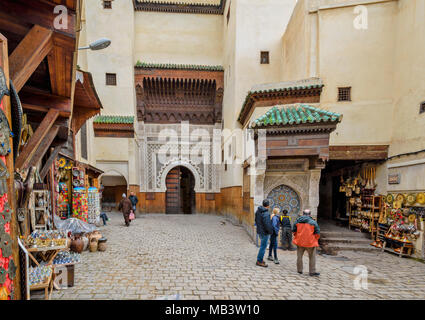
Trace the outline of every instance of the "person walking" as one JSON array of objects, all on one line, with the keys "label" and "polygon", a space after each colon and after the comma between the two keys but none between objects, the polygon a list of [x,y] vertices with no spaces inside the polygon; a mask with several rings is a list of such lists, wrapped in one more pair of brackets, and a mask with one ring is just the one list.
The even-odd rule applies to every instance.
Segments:
[{"label": "person walking", "polygon": [[281,236],[281,241],[283,249],[283,250],[287,250],[292,251],[296,250],[292,244],[292,232],[291,219],[289,215],[287,210],[283,210],[283,212],[281,216],[280,217],[280,223],[282,227]]},{"label": "person walking", "polygon": [[303,211],[303,215],[297,218],[295,222],[293,227],[294,237],[294,242],[297,246],[297,269],[298,273],[303,274],[303,261],[302,261],[304,252],[307,251],[309,258],[309,272],[310,276],[318,276],[321,274],[316,271],[316,247],[318,247],[318,240],[320,237],[320,229],[317,223],[311,216],[311,211],[307,209]]},{"label": "person walking", "polygon": [[122,196],[122,199],[119,204],[118,210],[120,210],[122,211],[126,226],[129,227],[130,223],[130,221],[129,216],[132,209],[132,205],[131,201],[127,198],[125,192]]},{"label": "person walking", "polygon": [[130,200],[132,204],[132,208],[134,213],[134,216],[136,216],[136,206],[138,202],[138,199],[134,192],[131,192],[131,194],[129,198],[129,200]]},{"label": "person walking", "polygon": [[[270,237],[269,253],[268,258],[269,261],[274,261],[275,264],[279,264],[279,261],[277,257],[277,240],[279,232],[280,226],[280,221],[279,217],[280,209],[276,207],[276,208],[273,209],[273,212],[271,218],[272,225],[273,231]],[[274,260],[272,256],[272,255],[272,251],[274,255]]]},{"label": "person walking", "polygon": [[269,202],[266,198],[262,203],[262,206],[259,206],[255,214],[255,222],[257,229],[257,233],[261,239],[261,243],[260,248],[258,253],[256,265],[263,267],[269,267],[263,260],[267,246],[270,236],[273,232],[273,230],[270,215],[268,210],[269,208]]}]

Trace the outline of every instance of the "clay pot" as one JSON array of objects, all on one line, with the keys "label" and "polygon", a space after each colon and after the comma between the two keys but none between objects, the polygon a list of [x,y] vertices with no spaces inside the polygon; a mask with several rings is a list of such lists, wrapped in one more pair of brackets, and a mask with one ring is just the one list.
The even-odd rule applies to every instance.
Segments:
[{"label": "clay pot", "polygon": [[75,237],[71,240],[70,250],[77,253],[81,253],[83,251],[84,247],[84,243],[82,239],[80,234],[77,234],[73,236]]},{"label": "clay pot", "polygon": [[82,238],[84,246],[83,244],[83,251],[86,251],[87,250],[89,245],[89,241],[88,237],[84,236]]},{"label": "clay pot", "polygon": [[92,239],[89,245],[89,251],[92,252],[96,252],[98,249],[98,243],[96,239]]},{"label": "clay pot", "polygon": [[105,238],[100,238],[98,241],[98,251],[106,251],[106,243],[107,239]]}]

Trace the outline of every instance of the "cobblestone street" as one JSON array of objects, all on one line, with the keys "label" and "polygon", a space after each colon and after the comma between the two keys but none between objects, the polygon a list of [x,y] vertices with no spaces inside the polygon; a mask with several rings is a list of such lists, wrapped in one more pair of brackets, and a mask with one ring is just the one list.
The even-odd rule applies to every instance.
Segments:
[{"label": "cobblestone street", "polygon": [[[109,213],[110,220],[106,227],[101,227],[101,231],[107,239],[107,251],[92,253],[85,251],[82,255],[82,263],[75,265],[75,287],[53,292],[52,299],[158,299],[165,296],[179,294],[181,299],[425,299],[425,264],[409,259],[403,259],[387,253],[378,254],[345,252],[337,256],[317,256],[317,270],[322,273],[319,278],[311,277],[307,274],[299,275],[296,271],[296,252],[278,251],[280,266],[269,261],[269,269],[255,266],[257,249],[243,228],[234,225],[223,217],[208,215],[139,215],[129,228],[124,227],[122,216],[117,213]],[[355,290],[353,284],[354,276],[351,269],[358,265],[365,265],[369,272],[368,289]],[[303,266],[307,269],[307,255]]]}]

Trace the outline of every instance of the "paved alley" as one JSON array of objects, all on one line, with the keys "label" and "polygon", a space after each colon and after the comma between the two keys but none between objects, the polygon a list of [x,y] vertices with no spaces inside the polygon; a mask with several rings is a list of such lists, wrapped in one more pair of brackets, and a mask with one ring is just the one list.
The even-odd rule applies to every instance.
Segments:
[{"label": "paved alley", "polygon": [[[110,220],[106,227],[101,227],[101,231],[107,239],[107,251],[92,253],[85,251],[82,255],[82,262],[76,265],[75,274],[75,287],[53,292],[52,299],[160,299],[166,296],[179,295],[180,299],[425,299],[425,264],[409,259],[402,259],[387,253],[363,253],[345,252],[337,256],[318,256],[317,269],[322,275],[318,278],[312,278],[307,274],[299,275],[295,269],[296,253],[279,250],[280,266],[268,261],[269,269],[255,266],[257,248],[243,229],[223,217],[210,215],[139,215],[129,228],[124,227],[122,216],[117,213],[109,213]],[[368,272],[368,289],[355,290],[353,268],[359,265],[367,266]],[[303,264],[307,269],[307,256]]]}]

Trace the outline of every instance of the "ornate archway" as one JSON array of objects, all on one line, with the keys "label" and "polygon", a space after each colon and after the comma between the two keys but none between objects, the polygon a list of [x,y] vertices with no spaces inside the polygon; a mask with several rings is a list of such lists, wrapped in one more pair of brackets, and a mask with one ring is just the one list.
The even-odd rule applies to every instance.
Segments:
[{"label": "ornate archway", "polygon": [[201,176],[196,167],[189,163],[189,162],[182,160],[178,160],[168,163],[165,167],[161,168],[159,177],[160,181],[160,191],[162,192],[166,192],[167,187],[166,186],[166,178],[169,172],[169,171],[178,166],[182,166],[188,169],[193,175],[195,180],[195,184],[194,191],[196,192],[200,192],[201,186]]}]

